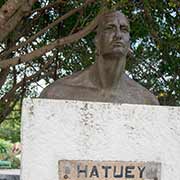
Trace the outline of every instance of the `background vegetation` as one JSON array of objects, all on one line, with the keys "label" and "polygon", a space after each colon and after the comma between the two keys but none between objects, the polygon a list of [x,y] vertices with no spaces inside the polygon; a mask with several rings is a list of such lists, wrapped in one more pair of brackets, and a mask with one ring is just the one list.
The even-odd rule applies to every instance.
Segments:
[{"label": "background vegetation", "polygon": [[15,153],[12,151],[13,147],[13,144],[11,142],[0,138],[0,169],[3,168],[11,168],[15,169],[20,168],[20,155]]},{"label": "background vegetation", "polygon": [[180,65],[179,61],[180,55],[179,51],[180,47],[180,32],[179,24],[180,2],[177,0],[28,0],[23,0],[19,1],[11,0],[1,0],[0,3],[0,96],[0,138],[6,139],[12,142],[20,141],[20,118],[22,103],[24,97],[38,97],[43,88],[57,79],[85,68],[94,62],[95,50],[93,39],[94,39],[97,15],[104,9],[114,9],[121,10],[128,16],[131,27],[131,46],[132,52],[130,52],[126,69],[129,76],[143,85],[158,97],[161,105],[180,106],[180,83],[179,79],[180,69]]}]

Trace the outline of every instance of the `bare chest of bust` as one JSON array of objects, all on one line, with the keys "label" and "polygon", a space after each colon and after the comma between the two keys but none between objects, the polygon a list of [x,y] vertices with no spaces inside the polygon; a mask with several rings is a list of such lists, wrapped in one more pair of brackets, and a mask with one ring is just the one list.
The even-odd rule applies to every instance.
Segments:
[{"label": "bare chest of bust", "polygon": [[146,89],[134,81],[130,79],[125,75],[122,76],[122,80],[121,83],[117,84],[117,87],[115,88],[106,89],[99,86],[91,81],[88,75],[88,73],[85,73],[77,76],[73,76],[73,78],[68,78],[63,80],[59,80],[54,83],[43,91],[41,95],[41,98],[57,99],[74,100],[86,101],[103,102],[123,103],[134,104],[153,104],[157,105],[158,103],[154,95],[153,95]]},{"label": "bare chest of bust", "polygon": [[107,90],[95,88],[88,88],[81,86],[74,86],[62,85],[57,89],[59,89],[59,93],[54,93],[54,91],[53,90],[49,91],[46,97],[53,99],[58,99],[77,100],[88,101],[107,102],[121,103],[138,104],[151,104],[148,97],[146,98],[142,96],[142,94],[135,89],[126,89],[126,88],[111,90]]}]

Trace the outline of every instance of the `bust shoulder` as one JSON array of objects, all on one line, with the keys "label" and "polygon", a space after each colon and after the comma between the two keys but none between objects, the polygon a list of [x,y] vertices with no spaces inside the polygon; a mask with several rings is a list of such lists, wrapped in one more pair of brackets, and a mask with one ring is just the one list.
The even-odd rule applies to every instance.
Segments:
[{"label": "bust shoulder", "polygon": [[126,75],[125,74],[124,78],[127,87],[126,87],[129,92],[130,90],[130,94],[131,94],[137,99],[142,99],[142,101],[145,101],[141,104],[154,105],[159,105],[159,103],[157,99],[151,92],[141,85],[134,80],[130,78]]},{"label": "bust shoulder", "polygon": [[73,94],[74,94],[74,90],[79,88],[91,88],[94,86],[90,83],[89,78],[89,69],[85,69],[87,70],[80,71],[67,76],[63,78],[57,80],[45,88],[42,92],[40,96],[40,98],[60,99],[66,99],[69,97],[70,99]]}]

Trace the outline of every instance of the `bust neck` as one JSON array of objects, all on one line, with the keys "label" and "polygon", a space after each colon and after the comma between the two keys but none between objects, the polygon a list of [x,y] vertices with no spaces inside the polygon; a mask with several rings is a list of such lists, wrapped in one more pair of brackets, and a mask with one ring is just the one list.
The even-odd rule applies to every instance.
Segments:
[{"label": "bust neck", "polygon": [[114,57],[106,57],[98,56],[94,65],[92,77],[94,77],[93,82],[100,88],[106,90],[110,90],[118,88],[118,85],[122,84],[122,75],[124,74],[125,70],[126,59],[125,57],[121,57],[121,58],[113,56]]}]

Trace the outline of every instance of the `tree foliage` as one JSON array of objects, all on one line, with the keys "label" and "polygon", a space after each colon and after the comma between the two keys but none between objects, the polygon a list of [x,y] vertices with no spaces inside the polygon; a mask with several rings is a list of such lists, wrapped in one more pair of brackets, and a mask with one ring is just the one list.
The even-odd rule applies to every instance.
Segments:
[{"label": "tree foliage", "polygon": [[162,105],[180,105],[180,85],[179,76],[180,72],[179,61],[180,54],[178,51],[180,47],[178,23],[180,2],[173,0],[162,0],[158,1],[154,0],[85,0],[56,0],[39,0],[19,1],[19,4],[14,0],[1,1],[0,18],[0,82],[0,122],[11,119],[13,111],[18,102],[20,108],[24,97],[38,97],[40,92],[45,86],[62,77],[85,68],[94,62],[95,53],[94,38],[98,15],[104,10],[109,9],[114,9],[121,10],[128,16],[131,27],[131,47],[132,51],[129,55],[127,66],[127,73],[134,79],[146,87],[157,96]]},{"label": "tree foliage", "polygon": [[9,141],[5,141],[5,140],[0,138],[0,166],[1,164],[0,168],[7,168],[8,165],[8,168],[16,169],[20,168],[20,158],[19,154],[13,153],[13,144]]},{"label": "tree foliage", "polygon": [[0,130],[0,138],[4,139],[12,143],[20,142],[20,112],[19,114],[20,110],[20,107],[19,102],[14,108],[9,117],[5,119],[7,120],[2,122],[4,123],[1,123]]}]

